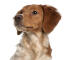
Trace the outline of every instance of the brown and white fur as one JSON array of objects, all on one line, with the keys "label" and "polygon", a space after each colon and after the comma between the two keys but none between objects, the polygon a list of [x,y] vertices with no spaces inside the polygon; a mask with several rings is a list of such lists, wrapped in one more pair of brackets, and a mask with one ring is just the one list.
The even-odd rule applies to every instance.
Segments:
[{"label": "brown and white fur", "polygon": [[11,60],[51,60],[51,53],[52,51],[50,46],[48,37],[48,33],[50,33],[58,23],[61,17],[59,13],[57,12],[56,8],[52,7],[53,6],[41,5],[28,5],[26,6],[22,9],[19,11],[18,12],[14,18],[14,23],[17,30],[17,33],[18,35],[22,33],[23,31],[23,35],[22,39],[18,45],[17,44],[17,49],[15,53],[12,57]]}]

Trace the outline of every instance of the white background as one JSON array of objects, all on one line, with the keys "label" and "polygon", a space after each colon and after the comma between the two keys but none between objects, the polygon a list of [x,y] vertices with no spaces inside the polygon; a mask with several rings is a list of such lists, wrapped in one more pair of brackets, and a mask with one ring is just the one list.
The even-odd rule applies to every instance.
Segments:
[{"label": "white background", "polygon": [[20,10],[24,5],[33,4],[41,4],[46,5],[44,4],[50,5],[56,7],[62,16],[62,18],[57,26],[52,33],[49,34],[49,38],[52,49],[52,60],[66,60],[66,1],[64,0],[0,0],[0,60],[10,60],[10,58],[14,53],[16,49],[16,44],[20,41],[21,37],[21,34],[19,37],[16,33],[16,30],[13,24],[13,18],[18,10]]}]

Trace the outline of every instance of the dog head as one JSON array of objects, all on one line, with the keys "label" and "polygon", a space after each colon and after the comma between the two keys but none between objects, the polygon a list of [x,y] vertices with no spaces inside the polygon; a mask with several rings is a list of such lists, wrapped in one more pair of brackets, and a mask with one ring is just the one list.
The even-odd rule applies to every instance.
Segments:
[{"label": "dog head", "polygon": [[14,23],[16,27],[18,35],[19,34],[23,31],[32,31],[30,32],[37,31],[43,31],[45,33],[50,33],[58,23],[61,17],[59,13],[57,12],[56,8],[52,7],[53,6],[41,5],[27,5],[29,6],[25,6],[24,8],[17,12],[16,16],[14,18]]}]

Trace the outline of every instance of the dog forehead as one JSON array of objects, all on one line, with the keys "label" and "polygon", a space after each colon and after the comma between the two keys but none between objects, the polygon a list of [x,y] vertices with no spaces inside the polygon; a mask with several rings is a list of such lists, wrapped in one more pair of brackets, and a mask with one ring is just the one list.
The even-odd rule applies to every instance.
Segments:
[{"label": "dog forehead", "polygon": [[24,6],[22,10],[41,10],[41,9],[40,5],[26,5],[28,6]]}]

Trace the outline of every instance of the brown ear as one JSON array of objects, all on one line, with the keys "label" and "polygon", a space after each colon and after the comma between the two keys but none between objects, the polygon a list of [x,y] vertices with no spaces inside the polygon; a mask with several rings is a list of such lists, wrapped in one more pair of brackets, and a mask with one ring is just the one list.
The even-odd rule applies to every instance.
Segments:
[{"label": "brown ear", "polygon": [[56,8],[49,6],[44,5],[43,7],[42,5],[43,13],[44,16],[43,17],[44,21],[43,19],[43,26],[42,24],[43,28],[43,31],[46,33],[50,33],[58,23],[61,17],[59,13],[57,12]]},{"label": "brown ear", "polygon": [[17,31],[17,35],[20,35],[22,32],[23,31]]}]

